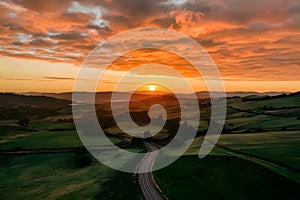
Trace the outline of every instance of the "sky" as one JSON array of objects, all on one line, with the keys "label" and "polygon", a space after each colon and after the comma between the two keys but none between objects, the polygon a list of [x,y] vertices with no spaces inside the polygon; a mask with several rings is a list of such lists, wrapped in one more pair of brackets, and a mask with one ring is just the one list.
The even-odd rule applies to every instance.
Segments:
[{"label": "sky", "polygon": [[[71,91],[79,69],[86,56],[102,41],[118,33],[135,28],[152,27],[159,27],[177,31],[190,37],[196,41],[207,51],[218,67],[223,79],[226,91],[300,91],[300,0],[226,0],[190,0],[105,0],[101,1],[91,0],[78,1],[60,0],[0,0],[0,92],[62,92]],[[194,72],[188,70],[188,63],[184,64],[180,58],[165,52],[158,52],[137,51],[130,53],[130,59],[119,59],[109,70],[99,89],[101,91],[113,90],[116,82],[123,72],[131,68],[127,66],[137,66],[146,62],[141,60],[160,62],[172,65],[189,80],[195,90],[206,90],[205,84],[200,84]],[[172,78],[154,67],[150,73],[156,73],[171,79]],[[140,71],[134,75],[146,76]],[[132,82],[137,80],[132,76]]]}]

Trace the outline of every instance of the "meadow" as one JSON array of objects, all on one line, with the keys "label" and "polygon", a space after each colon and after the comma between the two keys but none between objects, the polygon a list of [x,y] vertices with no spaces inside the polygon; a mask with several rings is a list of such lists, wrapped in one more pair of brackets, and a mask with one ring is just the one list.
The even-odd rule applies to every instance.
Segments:
[{"label": "meadow", "polygon": [[76,164],[76,153],[59,153],[55,154],[45,154],[15,155],[6,155],[0,154],[0,199],[138,199],[139,194],[138,187],[131,174],[119,172],[103,165],[97,161],[93,160],[89,165],[83,167]]},{"label": "meadow", "polygon": [[[209,155],[202,159],[198,158],[199,149],[203,141],[204,136],[199,136],[181,158],[166,168],[156,172],[157,182],[171,199],[182,199],[187,196],[191,199],[199,199],[199,197],[206,199],[297,199],[300,195],[300,143],[299,100],[299,95],[294,95],[288,96],[284,95],[279,97],[262,97],[232,98],[228,99],[228,104],[226,120],[223,132],[217,144]],[[210,109],[209,107],[202,110],[202,116],[209,116]],[[194,196],[189,194],[199,194]]]},{"label": "meadow", "polygon": [[[196,199],[202,198],[213,199],[297,199],[300,195],[300,147],[299,94],[295,95],[285,95],[277,97],[260,97],[256,96],[228,98],[227,116],[222,134],[217,144],[209,155],[202,159],[198,159],[198,153],[208,126],[211,108],[206,100],[200,102],[201,119],[197,137],[183,156],[169,166],[154,173],[155,180],[169,199]],[[141,195],[138,184],[133,174],[120,172],[107,167],[94,159],[85,149],[75,129],[69,104],[61,107],[46,107],[41,110],[33,106],[23,107],[17,117],[21,116],[23,112],[36,113],[35,117],[31,117],[26,125],[21,125],[13,115],[1,115],[6,117],[0,125],[0,199],[75,199],[140,199]],[[130,141],[128,136],[119,129],[111,118],[108,105],[97,105],[97,109],[102,109],[101,112],[105,113],[105,118],[98,120],[105,125],[105,131],[111,141],[130,151],[138,152],[145,151],[142,140]],[[170,118],[160,133],[147,141],[160,146],[167,144],[176,132],[178,124],[178,106],[172,103],[169,109]],[[135,103],[133,116],[139,125],[146,125],[149,119],[145,111],[148,105],[144,101]],[[99,146],[102,142],[91,136],[91,141],[96,141]],[[13,108],[6,108],[5,113],[9,110]]]}]

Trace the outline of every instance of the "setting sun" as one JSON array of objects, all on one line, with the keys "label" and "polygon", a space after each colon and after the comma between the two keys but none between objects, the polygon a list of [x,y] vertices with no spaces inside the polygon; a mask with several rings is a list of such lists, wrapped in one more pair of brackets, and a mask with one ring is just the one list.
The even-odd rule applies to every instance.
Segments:
[{"label": "setting sun", "polygon": [[153,83],[149,83],[151,84],[146,84],[136,89],[137,92],[144,92],[148,93],[149,92],[153,94],[158,94],[169,93],[170,91],[169,89],[159,84]]},{"label": "setting sun", "polygon": [[153,92],[154,91],[156,90],[156,86],[152,85],[150,85],[149,88],[149,90]]}]

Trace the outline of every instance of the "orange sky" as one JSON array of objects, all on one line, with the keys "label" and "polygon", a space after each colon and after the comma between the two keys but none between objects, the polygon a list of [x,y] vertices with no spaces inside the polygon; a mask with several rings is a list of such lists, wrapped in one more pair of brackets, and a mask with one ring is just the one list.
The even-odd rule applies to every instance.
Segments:
[{"label": "orange sky", "polygon": [[[160,27],[179,31],[191,37],[200,43],[211,56],[219,68],[227,91],[300,91],[300,85],[300,2],[296,0],[262,0],[242,1],[230,0],[226,1],[214,0],[189,1],[185,0],[167,0],[163,1],[153,0],[106,0],[102,1],[90,0],[86,1],[52,0],[45,1],[37,0],[5,0],[0,2],[0,92],[25,92],[29,91],[46,92],[55,92],[72,91],[73,83],[81,63],[89,52],[102,40],[117,33],[134,28],[145,27]],[[112,90],[116,77],[120,76],[121,72],[128,70],[128,65],[139,65],[145,62],[154,61],[161,61],[170,64],[190,80],[195,90],[206,90],[205,85],[198,82],[189,70],[188,64],[182,64],[180,58],[157,52],[141,52],[132,53],[130,62],[120,60],[115,67],[111,67],[107,80],[102,83],[102,90]]]}]

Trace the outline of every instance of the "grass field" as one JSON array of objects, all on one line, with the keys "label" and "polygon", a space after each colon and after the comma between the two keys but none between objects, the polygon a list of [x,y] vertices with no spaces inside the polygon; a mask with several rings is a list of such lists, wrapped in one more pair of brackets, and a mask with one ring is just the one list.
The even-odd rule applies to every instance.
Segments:
[{"label": "grass field", "polygon": [[286,117],[270,116],[261,114],[259,115],[252,116],[240,118],[239,117],[235,118],[228,119],[227,118],[224,132],[237,133],[257,132],[266,131],[272,131],[277,130],[277,131],[285,129],[286,130],[300,130],[300,125],[299,120],[296,119],[296,117]]},{"label": "grass field", "polygon": [[285,130],[293,131],[300,130],[300,125],[299,121],[300,117],[299,110],[300,112],[300,98],[299,94],[294,96],[283,96],[270,98],[259,98],[251,101],[247,100],[244,101],[242,98],[237,98],[228,100],[228,105],[225,128],[223,133],[242,133],[257,132],[272,131],[270,132],[279,131],[287,131]]},{"label": "grass field", "polygon": [[183,156],[171,165],[154,173],[158,183],[169,198],[170,199],[199,199],[209,199],[213,200],[226,199],[234,200],[247,199],[298,199],[300,195],[300,186],[294,182],[282,176],[255,163],[238,158],[229,156],[209,156],[201,160],[196,156]]},{"label": "grass field", "polygon": [[265,100],[251,101],[245,102],[241,101],[237,101],[233,102],[232,103],[231,105],[237,108],[244,109],[250,109],[255,110],[260,108],[261,107],[268,106],[268,107],[272,106],[274,108],[293,107],[299,107],[300,97],[300,96],[286,96],[288,97],[274,98]]},{"label": "grass field", "polygon": [[[285,132],[263,132],[259,133],[237,134],[227,134],[221,135],[219,139],[217,144],[210,153],[210,155],[233,156],[245,159],[256,163],[266,167],[300,184],[300,174],[299,170],[300,162],[300,131],[287,131]],[[203,137],[197,137],[194,141],[190,147],[185,153],[185,155],[198,155],[200,147],[203,141]]]},{"label": "grass field", "polygon": [[[217,144],[209,155],[203,159],[198,158],[199,149],[203,140],[202,136],[196,138],[191,146],[182,157],[169,166],[154,173],[155,178],[165,194],[170,199],[288,199],[299,199],[300,193],[300,147],[299,96],[284,96],[270,99],[262,97],[258,99],[245,101],[240,98],[228,99],[228,108],[224,131]],[[99,162],[92,159],[92,163],[84,167],[79,167],[77,163],[78,151],[73,149],[74,152],[65,152],[64,148],[73,147],[83,147],[82,143],[78,136],[70,114],[70,107],[60,109],[57,114],[31,120],[27,127],[9,124],[0,125],[0,183],[0,199],[135,199],[139,199],[140,195],[137,184],[131,174],[118,172],[103,165]],[[111,126],[104,130],[109,134],[118,135],[118,138],[110,136],[110,140],[115,143],[121,142],[125,134],[116,126]],[[22,150],[31,149],[45,149],[47,148],[60,148],[60,153],[53,153],[45,152],[41,155],[32,150],[29,155],[7,154],[8,153],[18,153]],[[209,122],[211,107],[205,106],[201,113],[200,130],[205,131]],[[163,129],[164,137],[157,137],[157,141],[163,144],[165,136],[168,136],[168,131]],[[90,140],[96,144],[101,145],[102,140],[90,135]],[[141,146],[128,150],[136,152],[142,151]],[[177,106],[170,108],[177,110]],[[193,110],[188,113],[193,115]]]},{"label": "grass field", "polygon": [[25,135],[23,137],[19,137],[12,139],[9,140],[5,142],[0,145],[0,150],[6,150],[27,149],[51,148],[71,147],[75,147],[82,146],[82,143],[79,138],[76,132],[77,131],[60,131],[50,132],[44,131],[46,132],[39,132],[31,134]]},{"label": "grass field", "polygon": [[[79,147],[83,145],[76,131],[73,123],[63,123],[53,122],[49,119],[45,120],[35,121],[29,124],[27,128],[14,125],[10,125],[0,126],[0,150],[14,150],[31,149],[52,148],[56,148]],[[94,145],[101,145],[103,141],[99,140],[99,138],[91,138],[91,141],[97,143]],[[114,137],[109,138],[113,143],[117,143],[122,140]]]},{"label": "grass field", "polygon": [[285,132],[272,132],[260,133],[238,134],[234,134],[222,135],[219,140],[218,144],[240,152],[244,152],[253,155],[261,157],[290,166],[299,170],[300,170],[300,131],[289,131]]},{"label": "grass field", "polygon": [[75,165],[75,153],[62,153],[58,154],[37,154],[22,156],[4,155],[0,155],[0,199],[138,199],[139,195],[137,185],[134,181],[131,174],[124,173],[116,171],[105,166],[96,161],[94,161],[88,166],[80,168]]},{"label": "grass field", "polygon": [[[209,155],[203,159],[198,158],[199,149],[203,141],[203,137],[196,138],[190,148],[186,151],[184,156],[179,159],[169,166],[159,171],[155,172],[155,176],[159,185],[170,199],[185,199],[187,196],[192,199],[299,199],[300,193],[300,126],[298,118],[299,114],[298,109],[300,100],[298,96],[294,96],[253,101],[243,101],[239,98],[229,100],[225,128],[217,144]],[[208,110],[204,110],[203,116],[208,115]]]},{"label": "grass field", "polygon": [[[76,159],[78,152],[52,153],[38,154],[32,153],[28,155],[11,155],[3,153],[0,154],[0,199],[139,199],[140,194],[137,184],[131,174],[119,172],[103,165],[100,162],[93,159],[90,165],[83,167],[78,167]],[[26,127],[22,127],[15,125],[4,125],[0,126],[0,150],[6,150],[17,151],[29,149],[61,148],[76,147],[81,147],[83,145],[76,131],[73,123],[63,123],[56,120],[65,118],[59,116],[57,117],[51,117],[40,120],[33,121]],[[114,138],[109,138],[112,142],[117,143],[122,139]],[[141,151],[134,148],[132,151]],[[91,138],[92,141],[100,141]],[[69,119],[68,115],[65,119]]]},{"label": "grass field", "polygon": [[47,120],[43,120],[35,121],[29,124],[27,128],[35,130],[60,130],[58,129],[65,130],[71,130],[71,129],[75,130],[75,125],[72,123],[60,123],[51,121],[51,119]]}]

